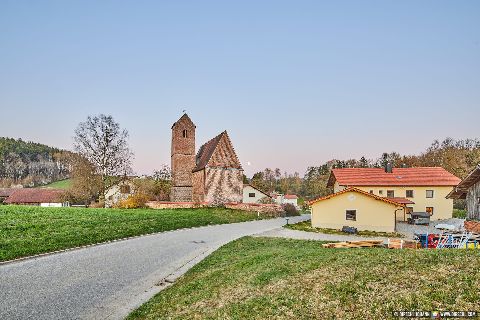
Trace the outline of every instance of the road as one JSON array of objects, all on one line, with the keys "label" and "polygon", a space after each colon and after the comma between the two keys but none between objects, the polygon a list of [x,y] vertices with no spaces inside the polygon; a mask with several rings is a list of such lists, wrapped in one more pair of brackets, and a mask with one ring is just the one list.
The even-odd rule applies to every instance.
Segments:
[{"label": "road", "polygon": [[[204,227],[173,231],[116,242],[0,265],[0,319],[122,319],[132,311],[164,288],[195,264],[222,245],[244,236],[260,233],[280,227],[286,222],[284,218]],[[289,218],[292,223],[308,219],[309,216]]]}]

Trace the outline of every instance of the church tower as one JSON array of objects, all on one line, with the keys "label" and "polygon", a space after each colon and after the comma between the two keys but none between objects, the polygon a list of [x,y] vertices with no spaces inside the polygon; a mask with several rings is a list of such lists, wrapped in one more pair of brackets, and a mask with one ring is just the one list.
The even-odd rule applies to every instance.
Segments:
[{"label": "church tower", "polygon": [[173,124],[172,129],[171,165],[172,175],[171,201],[176,202],[192,202],[193,194],[192,188],[193,184],[193,175],[192,171],[195,167],[196,163],[195,144],[195,133],[196,127],[187,114],[184,114],[178,121]]}]

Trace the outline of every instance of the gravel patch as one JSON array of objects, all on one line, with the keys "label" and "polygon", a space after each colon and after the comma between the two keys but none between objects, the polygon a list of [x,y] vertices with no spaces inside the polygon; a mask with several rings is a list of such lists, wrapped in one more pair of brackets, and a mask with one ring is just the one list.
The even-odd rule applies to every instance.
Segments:
[{"label": "gravel patch", "polygon": [[294,230],[288,229],[281,227],[261,233],[254,235],[254,237],[269,237],[284,238],[304,240],[330,241],[351,241],[374,240],[382,240],[387,243],[388,238],[382,237],[367,237],[351,235],[346,235],[328,234],[313,232]]},{"label": "gravel patch", "polygon": [[406,238],[413,239],[415,233],[421,234],[422,233],[442,233],[443,231],[434,227],[439,224],[449,224],[455,226],[456,230],[463,231],[463,227],[465,219],[452,218],[448,219],[441,220],[431,221],[428,226],[424,225],[411,225],[404,222],[397,222],[397,232],[403,234]]}]

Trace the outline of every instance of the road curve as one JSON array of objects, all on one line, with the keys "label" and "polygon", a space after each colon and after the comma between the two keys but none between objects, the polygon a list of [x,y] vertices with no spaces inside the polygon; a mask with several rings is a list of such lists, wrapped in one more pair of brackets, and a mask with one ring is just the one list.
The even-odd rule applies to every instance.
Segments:
[{"label": "road curve", "polygon": [[[260,233],[280,227],[285,223],[285,218],[202,227],[172,231],[121,241],[0,265],[0,319],[122,319],[134,309],[150,298],[164,287],[164,279],[170,280],[181,274],[207,255],[226,243],[244,236]],[[289,218],[291,222],[309,219],[309,216]]]}]

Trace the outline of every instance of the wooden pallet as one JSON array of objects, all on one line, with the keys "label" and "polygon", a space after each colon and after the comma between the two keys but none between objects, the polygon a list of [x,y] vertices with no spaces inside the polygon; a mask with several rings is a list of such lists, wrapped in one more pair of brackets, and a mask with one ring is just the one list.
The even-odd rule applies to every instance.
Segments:
[{"label": "wooden pallet", "polygon": [[362,241],[352,241],[340,242],[323,244],[322,246],[325,248],[362,248],[375,247],[379,247],[383,245],[383,241],[381,240],[366,240]]}]

